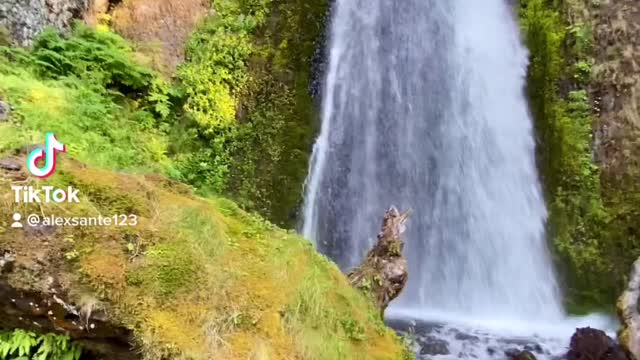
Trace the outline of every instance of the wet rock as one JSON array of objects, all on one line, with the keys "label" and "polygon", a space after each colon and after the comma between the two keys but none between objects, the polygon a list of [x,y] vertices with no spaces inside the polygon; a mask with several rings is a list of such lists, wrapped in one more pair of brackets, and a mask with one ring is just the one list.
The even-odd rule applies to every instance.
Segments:
[{"label": "wet rock", "polygon": [[449,344],[446,340],[439,339],[433,336],[427,336],[422,338],[418,338],[418,342],[421,348],[420,353],[422,355],[446,355],[450,354],[449,348]]},{"label": "wet rock", "polygon": [[480,341],[480,339],[479,337],[474,335],[461,332],[457,332],[455,335],[455,339],[463,341],[476,342]]},{"label": "wet rock", "polygon": [[422,335],[437,332],[443,328],[442,324],[417,320],[402,319],[386,318],[385,323],[390,327],[401,333],[413,333]]},{"label": "wet rock", "polygon": [[528,351],[533,353],[544,354],[545,352],[541,345],[535,342],[530,339],[518,338],[505,338],[498,341],[510,345],[516,345],[519,349],[523,349],[524,351]]},{"label": "wet rock", "polygon": [[22,164],[16,160],[14,159],[8,158],[4,158],[6,159],[0,159],[0,169],[2,169],[10,171],[20,171],[22,168]]},{"label": "wet rock", "polygon": [[631,360],[621,346],[619,345],[603,331],[588,327],[577,329],[571,339],[569,350],[566,355],[567,360],[582,360],[586,359],[593,360]]},{"label": "wet rock", "polygon": [[510,359],[515,360],[536,360],[536,359],[535,355],[531,352],[526,350],[525,351],[521,351],[517,349],[509,349],[505,351],[505,355]]},{"label": "wet rock", "polygon": [[545,352],[541,345],[537,344],[527,344],[526,346],[525,344],[524,350],[529,351],[535,353],[541,354],[545,353]]},{"label": "wet rock", "polygon": [[134,342],[133,333],[124,326],[105,316],[99,311],[86,311],[86,306],[82,306],[68,302],[66,293],[59,290],[47,289],[36,291],[15,288],[0,276],[0,330],[18,328],[42,332],[48,332],[67,335],[84,346],[91,359],[118,360],[137,360],[142,357],[131,347]]},{"label": "wet rock", "polygon": [[4,102],[0,100],[0,122],[3,122],[8,120],[9,118],[11,109],[8,103]]}]

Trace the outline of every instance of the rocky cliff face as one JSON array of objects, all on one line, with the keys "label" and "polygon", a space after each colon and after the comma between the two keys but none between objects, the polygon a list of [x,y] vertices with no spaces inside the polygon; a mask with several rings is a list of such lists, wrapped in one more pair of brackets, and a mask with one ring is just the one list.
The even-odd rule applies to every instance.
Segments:
[{"label": "rocky cliff face", "polygon": [[22,46],[29,46],[36,35],[40,33],[45,27],[53,27],[62,30],[68,29],[75,18],[82,18],[89,7],[89,0],[0,0],[0,26],[7,29],[15,43]]},{"label": "rocky cliff face", "polygon": [[602,194],[605,206],[608,208],[610,229],[602,243],[611,249],[602,253],[609,254],[612,267],[617,270],[616,264],[621,264],[618,277],[624,280],[625,271],[640,254],[640,160],[640,3],[636,0],[599,1],[599,5],[592,10],[586,20],[593,32],[593,71],[589,90],[595,113],[593,145],[594,159],[601,172]]},{"label": "rocky cliff face", "polygon": [[640,160],[637,155],[640,151],[640,38],[640,3],[634,0],[614,1],[603,1],[593,14],[591,24],[594,31],[595,44],[595,58],[593,92],[599,114],[599,120],[596,126],[596,140],[595,149],[597,158],[606,174],[618,179],[629,176],[639,177],[636,169],[640,168]]},{"label": "rocky cliff face", "polygon": [[543,0],[520,0],[520,18],[531,57],[528,80],[529,95],[539,141],[538,156],[550,210],[548,235],[558,259],[557,264],[567,283],[568,306],[574,311],[586,311],[591,307],[609,307],[624,286],[627,270],[640,254],[640,194],[640,62],[640,43],[637,36],[640,29],[640,3],[633,0],[583,0],[550,2]]}]

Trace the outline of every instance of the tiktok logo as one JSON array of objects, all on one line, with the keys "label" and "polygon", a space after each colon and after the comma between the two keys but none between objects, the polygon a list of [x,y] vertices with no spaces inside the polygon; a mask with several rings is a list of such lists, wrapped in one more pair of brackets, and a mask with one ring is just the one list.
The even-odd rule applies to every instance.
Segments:
[{"label": "tiktok logo", "polygon": [[[58,141],[53,133],[47,133],[46,136],[45,149],[38,148],[32,151],[27,158],[27,168],[32,175],[39,178],[46,178],[52,175],[56,167],[56,162],[57,152],[66,152],[66,146]],[[39,168],[37,164],[44,159],[45,163],[43,168]]]}]

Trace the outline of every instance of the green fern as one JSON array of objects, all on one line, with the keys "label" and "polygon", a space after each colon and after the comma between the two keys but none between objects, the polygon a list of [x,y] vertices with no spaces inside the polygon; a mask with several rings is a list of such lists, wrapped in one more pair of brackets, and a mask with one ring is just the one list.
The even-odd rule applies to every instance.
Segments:
[{"label": "green fern", "polygon": [[82,349],[80,345],[72,342],[68,336],[60,336],[52,334],[39,335],[19,328],[11,332],[0,333],[0,360],[78,360],[82,353]]}]

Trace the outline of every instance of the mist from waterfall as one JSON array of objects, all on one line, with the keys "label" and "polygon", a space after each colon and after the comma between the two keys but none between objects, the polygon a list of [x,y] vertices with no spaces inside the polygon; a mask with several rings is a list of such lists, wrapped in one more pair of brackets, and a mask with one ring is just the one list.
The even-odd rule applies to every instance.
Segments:
[{"label": "mist from waterfall", "polygon": [[546,211],[536,168],[534,134],[524,91],[528,53],[522,44],[512,8],[506,0],[336,0],[332,13],[328,65],[323,95],[321,131],[314,147],[306,188],[302,233],[345,270],[358,264],[375,240],[383,212],[391,205],[415,210],[407,226],[405,252],[410,265],[410,281],[394,308],[453,317],[528,322],[552,321],[564,318],[560,295],[545,241]]}]

